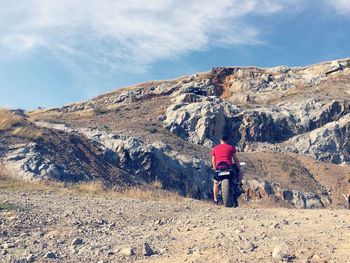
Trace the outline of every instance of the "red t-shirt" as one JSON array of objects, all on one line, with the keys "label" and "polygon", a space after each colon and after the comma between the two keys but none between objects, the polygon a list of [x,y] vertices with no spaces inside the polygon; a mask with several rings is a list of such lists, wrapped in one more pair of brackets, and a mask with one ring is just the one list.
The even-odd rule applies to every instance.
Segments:
[{"label": "red t-shirt", "polygon": [[220,162],[225,162],[230,165],[232,165],[233,164],[232,159],[233,156],[236,152],[236,148],[228,144],[219,144],[212,150],[211,155],[214,156],[215,156],[215,164],[216,168],[217,166]]}]

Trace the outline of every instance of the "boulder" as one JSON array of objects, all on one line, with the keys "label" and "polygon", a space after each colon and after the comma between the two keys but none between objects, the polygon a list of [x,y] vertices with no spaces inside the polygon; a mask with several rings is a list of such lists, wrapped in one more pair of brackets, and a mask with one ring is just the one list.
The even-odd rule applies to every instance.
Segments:
[{"label": "boulder", "polygon": [[[242,145],[252,142],[266,142],[273,143],[280,142],[289,138],[296,132],[295,128],[295,124],[294,120],[289,112],[280,108],[269,108],[266,107],[258,109],[244,111],[234,116],[232,126],[232,130],[231,134],[236,134],[236,143]],[[241,138],[237,138],[237,134],[239,134]]]},{"label": "boulder", "polygon": [[6,168],[13,173],[10,173],[25,180],[40,179],[57,179],[64,178],[68,177],[68,174],[45,155],[45,150],[40,147],[37,143],[31,142],[33,143],[13,145],[8,151],[3,159],[6,164]]},{"label": "boulder", "polygon": [[283,198],[283,200],[289,203],[295,207],[298,208],[323,208],[324,206],[322,202],[320,196],[315,193],[305,193],[294,190],[286,190],[282,192]]},{"label": "boulder", "polygon": [[275,195],[275,192],[273,188],[269,182],[265,180],[253,179],[247,179],[249,180],[244,180],[243,182],[246,188],[250,190],[251,193],[254,193],[254,195],[260,198],[267,197]]},{"label": "boulder", "polygon": [[327,124],[320,128],[316,129],[311,132],[301,135],[294,137],[290,141],[300,153],[308,155],[318,160],[323,161],[329,161],[337,164],[350,162],[350,114],[348,114],[335,121]]},{"label": "boulder", "polygon": [[[239,112],[239,108],[231,104],[220,99],[207,97],[203,98],[198,98],[197,96],[195,103],[187,103],[185,102],[178,104],[178,102],[168,108],[165,115],[164,126],[172,132],[185,139],[193,143],[200,144],[207,146],[212,146],[218,143],[220,136],[224,133],[230,130],[231,120],[232,117]],[[182,97],[178,99],[184,101]]]},{"label": "boulder", "polygon": [[318,99],[307,99],[307,100],[290,104],[286,104],[279,107],[282,107],[290,112],[293,119],[295,120],[296,130],[295,134],[299,134],[314,130],[323,126],[326,124],[337,120],[349,113],[350,113],[350,103],[345,100],[340,100],[322,101]]}]

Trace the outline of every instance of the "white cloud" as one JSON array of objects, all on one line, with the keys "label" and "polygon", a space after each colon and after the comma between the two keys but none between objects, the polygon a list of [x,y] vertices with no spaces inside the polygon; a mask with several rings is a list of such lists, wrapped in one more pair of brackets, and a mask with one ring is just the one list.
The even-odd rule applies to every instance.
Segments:
[{"label": "white cloud", "polygon": [[143,70],[156,61],[163,59],[173,58],[188,52],[204,50],[213,46],[228,45],[250,45],[258,43],[259,29],[245,22],[245,16],[265,16],[273,14],[282,10],[293,1],[289,0],[280,1],[274,0],[154,0],[102,0],[30,0],[22,1],[0,0],[0,45],[8,50],[17,54],[29,51],[38,48],[44,48],[52,51],[57,54],[78,59],[92,65],[99,64],[114,70],[127,67]]},{"label": "white cloud", "polygon": [[350,15],[350,1],[348,0],[331,0],[333,1],[329,1],[329,4],[335,8],[338,13],[345,15]]}]

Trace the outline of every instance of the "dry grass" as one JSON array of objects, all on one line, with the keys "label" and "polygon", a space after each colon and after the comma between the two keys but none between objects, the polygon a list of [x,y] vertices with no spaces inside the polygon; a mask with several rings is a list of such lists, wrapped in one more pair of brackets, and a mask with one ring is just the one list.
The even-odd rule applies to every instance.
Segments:
[{"label": "dry grass", "polygon": [[150,184],[150,185],[155,188],[160,189],[164,188],[163,187],[163,184],[160,182],[162,181],[156,180],[154,181]]},{"label": "dry grass", "polygon": [[8,131],[13,136],[21,137],[30,139],[34,140],[38,139],[42,137],[42,131],[34,126],[30,125],[30,124],[25,118],[15,114],[8,110],[4,108],[0,109],[0,130]]},{"label": "dry grass", "polygon": [[146,187],[136,186],[127,188],[121,191],[117,191],[110,189],[105,189],[101,181],[96,181],[92,182],[88,182],[76,184],[70,187],[70,189],[81,194],[86,194],[95,196],[99,196],[111,198],[127,198],[139,200],[156,201],[175,202],[179,202],[184,201],[184,197],[182,197],[176,193],[170,191],[166,191],[159,188],[160,187],[159,183],[155,183],[154,186]]},{"label": "dry grass", "polygon": [[12,127],[21,123],[23,119],[19,116],[16,115],[12,113],[8,110],[3,108],[0,108],[0,130],[6,130],[12,128]]},{"label": "dry grass", "polygon": [[11,190],[9,191],[24,190],[26,191],[31,190],[54,190],[64,186],[63,183],[54,182],[34,181],[27,181],[16,178],[16,177],[12,172],[8,170],[2,165],[0,165],[0,190]]},{"label": "dry grass", "polygon": [[146,188],[136,187],[132,187],[121,193],[123,197],[124,196],[133,199],[142,200],[163,201],[172,203],[183,202],[186,198],[182,197],[176,193],[159,189]]},{"label": "dry grass", "polygon": [[124,198],[134,199],[138,200],[157,201],[169,202],[174,203],[182,202],[186,199],[180,196],[176,193],[160,189],[157,182],[154,187],[129,187],[122,191],[118,191],[110,189],[106,189],[101,181],[85,182],[76,184],[66,185],[64,183],[48,181],[26,181],[16,178],[2,166],[0,166],[0,190],[15,191],[52,191],[67,192],[73,194],[86,195],[94,197],[99,197],[115,199]]},{"label": "dry grass", "polygon": [[85,119],[90,119],[96,116],[96,114],[93,109],[88,109],[86,110],[82,110],[71,112],[64,113],[57,111],[52,110],[48,111],[33,111],[28,113],[29,117],[29,120],[33,122],[38,121],[47,121],[51,122],[57,120],[63,121],[64,123],[64,120],[73,120],[71,121]]},{"label": "dry grass", "polygon": [[38,110],[35,110],[28,112],[29,120],[34,121],[42,119],[43,116],[52,118],[53,119],[59,119],[63,117],[63,114],[57,111],[48,111]]},{"label": "dry grass", "polygon": [[19,127],[13,130],[11,133],[14,136],[26,138],[33,140],[36,140],[43,137],[43,133],[41,130],[34,127],[29,127],[23,126],[25,127]]},{"label": "dry grass", "polygon": [[88,110],[73,112],[71,114],[72,116],[78,118],[92,118],[95,114],[93,110],[91,109],[92,110]]}]

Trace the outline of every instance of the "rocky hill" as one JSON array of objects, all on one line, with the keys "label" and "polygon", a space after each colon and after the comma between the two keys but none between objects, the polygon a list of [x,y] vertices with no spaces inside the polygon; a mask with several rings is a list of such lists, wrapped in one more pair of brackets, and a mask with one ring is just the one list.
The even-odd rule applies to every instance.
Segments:
[{"label": "rocky hill", "polygon": [[[230,134],[230,142],[238,147],[240,160],[245,162],[245,187],[250,194],[242,197],[241,202],[249,202],[249,206],[277,206],[302,208],[345,207],[350,193],[349,185],[350,165],[350,58],[303,67],[276,67],[272,68],[240,67],[214,68],[210,71],[167,81],[154,81],[116,90],[84,102],[76,103],[57,108],[38,110],[26,113],[3,111],[1,123],[0,156],[4,165],[18,177],[29,179],[50,179],[72,182],[92,180],[103,180],[107,187],[122,188],[129,185],[147,185],[157,182],[163,189],[176,191],[183,195],[201,199],[211,197],[211,186],[210,149],[217,143],[222,133]],[[37,131],[37,136],[28,136],[29,131]],[[16,119],[11,123],[5,123],[6,119]]]}]

